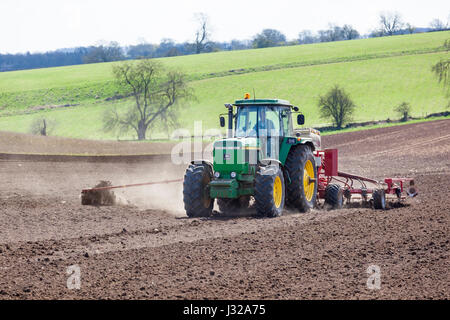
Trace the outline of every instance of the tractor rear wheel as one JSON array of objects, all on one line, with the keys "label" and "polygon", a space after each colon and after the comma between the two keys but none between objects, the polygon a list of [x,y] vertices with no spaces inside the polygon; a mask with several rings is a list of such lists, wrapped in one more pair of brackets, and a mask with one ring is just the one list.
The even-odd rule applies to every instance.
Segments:
[{"label": "tractor rear wheel", "polygon": [[382,189],[378,189],[374,190],[372,195],[373,199],[373,204],[375,209],[378,209],[385,210],[386,206],[386,204],[385,191]]},{"label": "tractor rear wheel", "polygon": [[302,212],[307,212],[315,206],[317,194],[317,170],[314,157],[309,146],[305,145],[298,145],[293,147],[289,153],[285,164],[285,168],[289,175],[291,182],[287,186],[287,196],[288,204]]},{"label": "tractor rear wheel", "polygon": [[331,207],[333,209],[340,209],[343,207],[344,197],[343,190],[340,185],[336,184],[328,184],[325,190],[325,203]]},{"label": "tractor rear wheel", "polygon": [[212,215],[214,200],[210,198],[208,185],[213,176],[212,169],[207,164],[191,164],[186,170],[183,186],[183,198],[186,214],[190,217],[208,217]]},{"label": "tractor rear wheel", "polygon": [[255,179],[255,190],[254,195],[256,211],[259,216],[276,217],[282,215],[285,201],[285,186],[283,172],[279,166],[270,165],[266,167],[261,167],[257,173]]}]

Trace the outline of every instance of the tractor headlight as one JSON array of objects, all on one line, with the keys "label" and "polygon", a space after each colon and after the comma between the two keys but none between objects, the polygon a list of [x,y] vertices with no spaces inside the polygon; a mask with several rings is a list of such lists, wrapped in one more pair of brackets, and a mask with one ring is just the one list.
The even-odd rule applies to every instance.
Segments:
[{"label": "tractor headlight", "polygon": [[231,175],[230,173],[231,178],[236,178],[236,172],[231,172]]},{"label": "tractor headlight", "polygon": [[220,176],[220,172],[216,171],[214,174],[215,179],[216,178],[219,178]]}]

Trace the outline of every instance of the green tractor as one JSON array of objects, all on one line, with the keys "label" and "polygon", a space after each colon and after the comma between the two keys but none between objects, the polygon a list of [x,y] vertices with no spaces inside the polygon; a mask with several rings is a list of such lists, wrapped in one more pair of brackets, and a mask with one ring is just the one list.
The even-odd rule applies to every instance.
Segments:
[{"label": "green tractor", "polygon": [[[220,211],[225,214],[248,207],[253,197],[257,214],[261,216],[276,217],[281,215],[285,205],[305,213],[316,205],[318,178],[317,170],[320,166],[320,158],[314,156],[314,151],[320,149],[321,140],[319,132],[313,129],[293,129],[292,115],[297,113],[297,124],[304,125],[304,117],[295,106],[284,100],[276,99],[251,99],[247,93],[244,100],[236,100],[234,104],[226,104],[228,111],[228,133],[226,138],[214,142],[213,155],[213,163],[207,160],[193,160],[187,169],[184,177],[183,198],[186,212],[189,217],[207,217],[212,215],[215,198]],[[220,125],[225,128],[225,118],[220,115]]]}]

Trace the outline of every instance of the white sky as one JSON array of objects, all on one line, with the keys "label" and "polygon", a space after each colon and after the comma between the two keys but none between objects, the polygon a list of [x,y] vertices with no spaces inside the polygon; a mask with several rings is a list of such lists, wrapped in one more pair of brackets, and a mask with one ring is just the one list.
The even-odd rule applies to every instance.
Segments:
[{"label": "white sky", "polygon": [[438,18],[447,23],[450,17],[450,1],[442,0],[417,1],[413,0],[374,0],[370,1],[356,0],[311,0],[307,1],[277,0],[246,1],[242,0],[193,0],[189,1],[173,0],[158,1],[152,0],[10,0],[0,0],[0,53],[33,52],[96,44],[100,41],[117,41],[122,45],[137,44],[143,39],[151,43],[159,43],[162,38],[171,38],[177,42],[192,41],[196,26],[194,14],[202,11],[209,16],[212,27],[212,40],[221,41],[249,39],[264,28],[272,28],[280,30],[290,39],[297,38],[299,31],[306,29],[315,31],[326,28],[329,22],[339,24],[351,24],[363,35],[378,26],[378,14],[383,11],[399,11],[404,21],[420,27],[428,27],[431,20]]}]

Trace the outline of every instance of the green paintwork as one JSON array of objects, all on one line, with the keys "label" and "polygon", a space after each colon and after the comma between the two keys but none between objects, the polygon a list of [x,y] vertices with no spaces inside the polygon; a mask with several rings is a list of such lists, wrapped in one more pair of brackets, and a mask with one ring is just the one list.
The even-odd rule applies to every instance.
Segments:
[{"label": "green paintwork", "polygon": [[[214,171],[220,173],[220,177],[213,180],[210,184],[210,198],[237,198],[243,195],[252,195],[254,191],[252,186],[255,175],[255,165],[251,165],[252,162],[257,164],[257,151],[259,147],[257,138],[229,138],[216,141],[214,145],[213,153]],[[231,178],[231,172],[236,172],[236,178]],[[254,157],[255,161],[249,161],[250,157]]]},{"label": "green paintwork", "polygon": [[[237,198],[244,195],[251,195],[255,192],[251,183],[242,183],[239,179],[243,177],[236,176],[238,178],[233,179],[229,177],[216,179],[210,182],[209,186],[210,188],[210,198]],[[252,175],[247,175],[246,180],[253,182],[254,178],[254,174]]]},{"label": "green paintwork", "polygon": [[[215,172],[220,172],[219,178],[215,178],[210,184],[210,198],[238,198],[245,195],[253,195],[254,191],[253,186],[255,175],[256,166],[250,163],[256,164],[260,158],[259,139],[255,138],[229,138],[216,141],[214,144],[213,154],[214,162],[213,167]],[[290,150],[293,145],[301,144],[306,142],[293,137],[284,137],[280,146],[279,161],[284,165]],[[236,177],[231,179],[231,172],[236,172]],[[230,154],[229,159],[224,159],[224,154]],[[251,162],[248,161],[249,157],[253,157],[253,159],[258,159]]]},{"label": "green paintwork", "polygon": [[[284,136],[283,141],[280,146],[279,158],[278,160],[284,165],[286,161],[287,157],[292,146],[298,143],[300,143],[300,141],[297,141],[297,139],[293,137],[285,137]],[[294,139],[295,143],[288,143],[289,140],[291,140]]]},{"label": "green paintwork", "polygon": [[259,145],[257,138],[229,138],[216,141],[214,145],[213,153],[214,171],[218,171],[221,173],[229,173],[233,172],[245,174],[250,174],[250,163],[249,156],[255,156]]}]

